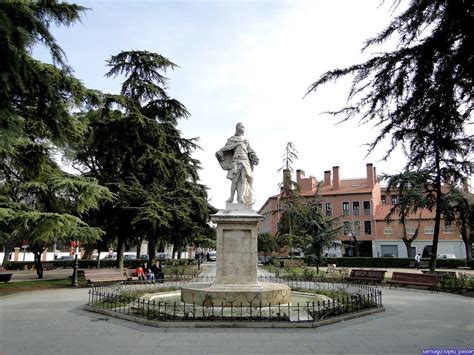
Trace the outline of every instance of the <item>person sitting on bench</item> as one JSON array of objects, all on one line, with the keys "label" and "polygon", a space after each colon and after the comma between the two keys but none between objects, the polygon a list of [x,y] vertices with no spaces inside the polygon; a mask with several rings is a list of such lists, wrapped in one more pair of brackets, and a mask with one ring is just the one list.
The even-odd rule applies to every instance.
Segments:
[{"label": "person sitting on bench", "polygon": [[155,265],[154,265],[150,268],[154,275],[154,278],[159,282],[163,282],[164,276],[164,274],[161,268],[160,263],[159,261],[156,261]]}]

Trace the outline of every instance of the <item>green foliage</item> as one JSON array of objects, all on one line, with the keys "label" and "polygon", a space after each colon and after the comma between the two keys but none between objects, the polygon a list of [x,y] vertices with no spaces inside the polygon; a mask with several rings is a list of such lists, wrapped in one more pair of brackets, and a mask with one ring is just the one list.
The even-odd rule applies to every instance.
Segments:
[{"label": "green foliage", "polygon": [[[38,277],[42,276],[39,256],[45,248],[52,244],[53,239],[64,241],[79,238],[84,241],[97,239],[103,232],[97,228],[91,227],[84,222],[83,215],[92,209],[97,208],[100,202],[112,197],[107,189],[99,186],[95,180],[73,176],[63,171],[55,161],[62,156],[71,143],[81,138],[84,128],[70,111],[87,106],[95,96],[71,75],[71,69],[66,65],[64,54],[49,30],[50,23],[68,26],[79,20],[84,8],[79,6],[52,1],[44,2],[0,2],[0,53],[0,170],[0,212],[1,238],[5,243],[5,249],[9,250],[22,239],[28,241],[37,259]],[[31,48],[37,44],[41,44],[49,48],[54,64],[45,64],[31,57]]]},{"label": "green foliage", "polygon": [[465,246],[468,261],[472,259],[472,245],[474,241],[474,195],[468,192],[466,188],[460,189],[452,186],[444,196],[443,203],[443,214],[446,224],[450,224],[453,223],[458,226]]},{"label": "green foliage", "polygon": [[468,260],[466,263],[466,266],[471,267],[469,268],[474,269],[474,259],[470,259],[472,260]]},{"label": "green foliage", "polygon": [[[192,259],[175,259],[173,260],[165,260],[161,261],[162,266],[166,274],[167,273],[166,269],[170,269],[177,268],[181,269],[185,268],[185,274],[190,269],[189,273],[196,268],[196,260]],[[8,270],[23,270],[25,266],[29,269],[33,269],[34,262],[25,261],[27,262],[18,261],[18,262],[9,261],[3,266]],[[53,261],[47,261],[48,264],[52,264],[54,268],[74,268],[74,260],[55,260]],[[82,259],[78,260],[79,269],[97,268],[98,264],[98,260],[87,260]],[[144,260],[136,260],[124,259],[124,268],[135,268],[143,265]],[[116,268],[116,260],[106,259],[102,259],[100,262],[100,268]]]},{"label": "green foliage", "polygon": [[[390,142],[385,159],[398,147],[402,148],[408,158],[404,172],[413,171],[427,173],[427,194],[435,213],[435,220],[433,240],[433,253],[430,263],[430,270],[435,269],[443,201],[442,183],[456,184],[463,181],[473,173],[472,153],[473,141],[468,129],[473,111],[472,88],[474,83],[472,33],[473,22],[471,4],[467,1],[440,0],[436,1],[413,1],[379,34],[366,42],[364,49],[375,46],[387,41],[393,36],[399,40],[395,50],[376,54],[366,62],[326,72],[310,87],[308,92],[315,92],[319,86],[350,74],[354,77],[346,106],[330,114],[343,115],[345,120],[356,118],[362,123],[373,122],[380,130],[376,138],[369,146],[369,152],[386,139]],[[394,1],[396,7],[403,2]]]},{"label": "green foliage", "polygon": [[265,254],[263,255],[268,255],[272,253],[276,248],[275,237],[270,233],[259,233],[258,236],[258,252],[261,252]]},{"label": "green foliage", "polygon": [[[284,212],[278,224],[278,240],[280,244],[286,243],[293,248],[299,248],[303,250],[305,254],[313,255],[319,260],[321,260],[324,249],[332,247],[341,228],[337,224],[338,220],[326,217],[321,211],[316,199],[313,200],[308,200]],[[293,231],[290,234],[290,225]]]},{"label": "green foliage", "polygon": [[[328,264],[335,264],[339,267],[356,267],[391,268],[408,268],[410,264],[413,260],[410,258],[382,258],[360,257],[353,257],[335,258],[328,257],[326,260]],[[443,268],[455,268],[462,267],[466,265],[466,261],[461,259],[438,259],[438,267]],[[309,262],[309,259],[305,258],[305,261]],[[421,259],[427,261],[429,259]]]},{"label": "green foliage", "polygon": [[288,268],[299,267],[304,265],[304,260],[302,259],[287,258],[283,257],[277,257],[279,258],[274,258],[272,261],[274,266],[282,268]]},{"label": "green foliage", "polygon": [[161,55],[144,51],[125,51],[111,57],[108,64],[111,68],[106,77],[125,76],[120,95],[103,95],[99,107],[77,116],[88,127],[86,138],[77,145],[76,163],[86,175],[95,177],[101,184],[108,187],[117,195],[117,199],[102,208],[94,219],[99,225],[105,221],[104,227],[111,239],[117,238],[119,250],[126,243],[136,243],[144,237],[148,239],[150,259],[154,259],[156,244],[172,243],[177,251],[196,240],[205,244],[212,244],[214,233],[207,223],[212,208],[207,202],[206,188],[198,182],[199,162],[191,157],[191,153],[198,147],[193,139],[182,138],[177,126],[178,120],[189,116],[186,108],[178,101],[169,97],[166,91],[167,79],[162,73],[177,66]]},{"label": "green foliage", "polygon": [[278,169],[278,171],[287,170],[292,172],[293,170],[293,166],[294,162],[298,159],[298,151],[297,151],[293,142],[288,142],[285,149],[285,152],[282,157],[282,161],[283,165],[282,167]]}]

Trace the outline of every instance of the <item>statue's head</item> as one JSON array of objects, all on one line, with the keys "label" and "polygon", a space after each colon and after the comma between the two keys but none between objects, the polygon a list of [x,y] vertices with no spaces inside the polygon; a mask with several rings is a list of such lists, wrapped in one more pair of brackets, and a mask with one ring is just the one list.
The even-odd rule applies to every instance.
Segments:
[{"label": "statue's head", "polygon": [[245,130],[244,125],[240,122],[236,124],[236,135],[243,135]]}]

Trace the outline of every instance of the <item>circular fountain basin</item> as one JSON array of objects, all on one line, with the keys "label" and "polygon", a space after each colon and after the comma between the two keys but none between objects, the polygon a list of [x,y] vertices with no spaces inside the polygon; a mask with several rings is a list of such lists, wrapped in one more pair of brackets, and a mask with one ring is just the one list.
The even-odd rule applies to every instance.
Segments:
[{"label": "circular fountain basin", "polygon": [[187,304],[193,304],[207,306],[235,306],[267,305],[288,304],[291,300],[291,290],[286,284],[272,283],[262,283],[248,284],[193,284],[182,287],[181,294],[181,301]]}]

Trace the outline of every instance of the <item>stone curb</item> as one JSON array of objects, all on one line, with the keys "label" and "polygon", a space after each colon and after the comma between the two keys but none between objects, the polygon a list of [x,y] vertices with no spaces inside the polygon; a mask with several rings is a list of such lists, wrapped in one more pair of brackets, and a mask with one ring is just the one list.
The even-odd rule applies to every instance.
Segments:
[{"label": "stone curb", "polygon": [[140,317],[133,316],[115,312],[110,310],[99,309],[86,305],[85,304],[84,309],[90,312],[106,315],[112,317],[159,328],[317,328],[321,326],[332,324],[377,313],[384,312],[385,308],[381,307],[362,311],[315,322],[258,322],[238,321],[234,322],[218,321],[202,321],[198,322],[188,321],[171,321],[165,322],[145,319]]}]

